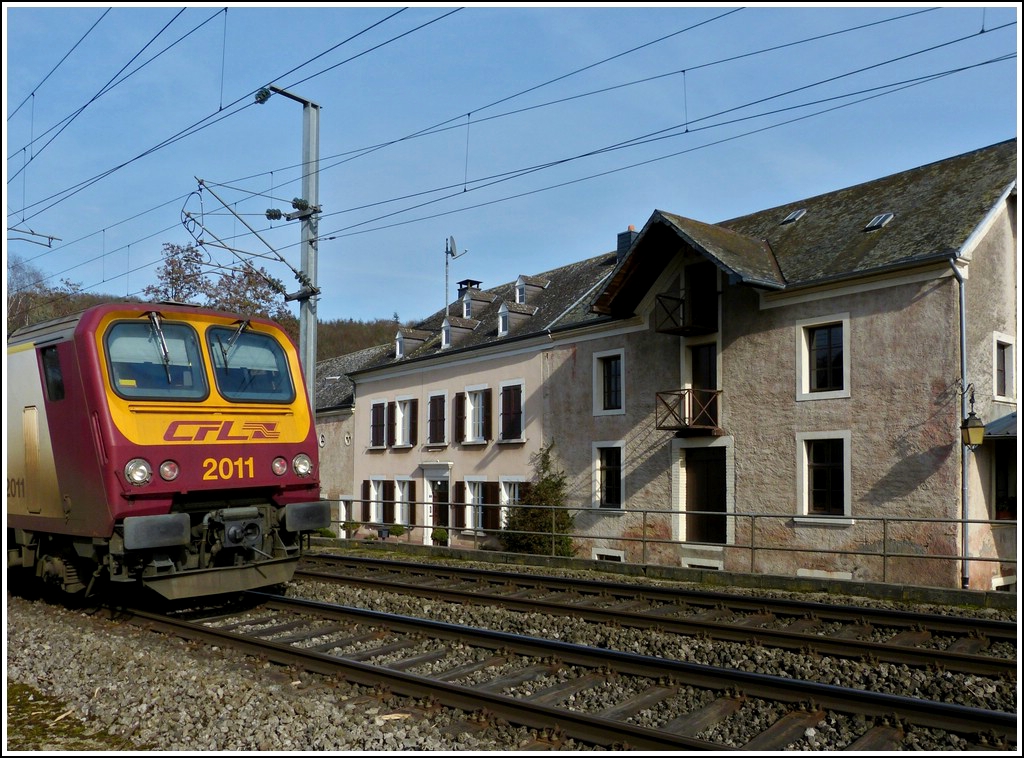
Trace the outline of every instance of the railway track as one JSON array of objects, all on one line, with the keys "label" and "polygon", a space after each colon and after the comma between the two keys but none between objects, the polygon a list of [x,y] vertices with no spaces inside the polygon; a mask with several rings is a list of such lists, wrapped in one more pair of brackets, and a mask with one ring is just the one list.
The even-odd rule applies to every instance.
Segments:
[{"label": "railway track", "polygon": [[293,598],[251,593],[258,606],[232,609],[201,609],[169,615],[137,610],[131,619],[183,637],[237,649],[282,664],[372,687],[382,701],[401,696],[411,700],[394,706],[401,717],[426,719],[436,707],[460,709],[466,714],[458,727],[483,732],[501,722],[528,727],[537,733],[535,748],[542,749],[568,737],[582,744],[619,749],[672,750],[782,750],[825,721],[856,737],[844,748],[854,750],[897,750],[915,729],[955,735],[956,744],[984,750],[1014,750],[1016,745],[1017,715],[671,660]]},{"label": "railway track", "polygon": [[296,577],[335,582],[389,592],[406,593],[448,602],[486,604],[524,612],[570,615],[601,625],[629,626],[752,645],[770,646],[809,653],[995,677],[1016,676],[1017,625],[1013,622],[774,598],[762,598],[677,587],[663,587],[542,575],[513,574],[500,571],[314,553],[305,558]]}]

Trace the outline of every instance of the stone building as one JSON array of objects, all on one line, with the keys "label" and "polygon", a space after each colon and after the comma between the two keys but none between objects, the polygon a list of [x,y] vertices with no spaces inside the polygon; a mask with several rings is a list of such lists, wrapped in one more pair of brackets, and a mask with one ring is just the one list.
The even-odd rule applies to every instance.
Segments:
[{"label": "stone building", "polygon": [[[403,522],[416,543],[431,544],[433,527],[445,527],[449,544],[473,546],[501,528],[538,451],[548,444],[567,479],[576,557],[723,570],[988,589],[1016,587],[1018,241],[1015,139],[926,166],[716,224],[656,210],[641,229],[620,233],[615,251],[539,274],[524,274],[492,290],[466,279],[454,303],[345,367],[329,360],[317,366],[318,428],[347,427],[349,445],[331,438],[322,450],[326,496],[351,500],[348,518],[372,524]],[[330,402],[330,375],[353,383],[343,421]],[[961,426],[972,413],[986,426],[986,439],[976,448],[961,444]]]}]

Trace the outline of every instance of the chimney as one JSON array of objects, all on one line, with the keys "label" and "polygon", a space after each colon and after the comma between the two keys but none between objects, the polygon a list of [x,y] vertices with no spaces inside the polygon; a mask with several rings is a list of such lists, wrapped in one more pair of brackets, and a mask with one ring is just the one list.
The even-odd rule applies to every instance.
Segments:
[{"label": "chimney", "polygon": [[626,232],[620,232],[617,237],[617,262],[620,262],[638,235],[635,229],[634,225],[630,224]]},{"label": "chimney", "polygon": [[458,282],[458,297],[462,297],[466,292],[469,289],[473,288],[478,289],[482,281],[466,279]]}]

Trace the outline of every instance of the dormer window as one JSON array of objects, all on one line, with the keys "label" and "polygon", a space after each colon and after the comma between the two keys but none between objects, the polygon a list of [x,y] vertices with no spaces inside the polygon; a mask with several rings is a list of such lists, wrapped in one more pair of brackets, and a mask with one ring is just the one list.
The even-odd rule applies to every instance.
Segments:
[{"label": "dormer window", "polygon": [[395,341],[395,358],[400,359],[404,357],[404,339],[400,331],[396,336]]},{"label": "dormer window", "polygon": [[451,347],[451,325],[447,319],[445,319],[442,324],[441,335],[441,350]]},{"label": "dormer window", "polygon": [[890,222],[894,217],[894,213],[884,213],[875,216],[868,224],[863,231],[869,231],[881,228]]},{"label": "dormer window", "polygon": [[508,335],[509,329],[509,311],[506,303],[502,303],[498,315],[498,337]]},{"label": "dormer window", "polygon": [[463,305],[462,314],[463,318],[472,318],[472,299],[468,293],[463,300]]},{"label": "dormer window", "polygon": [[515,303],[524,304],[526,301],[526,284],[521,282],[517,284],[515,291],[516,295]]}]

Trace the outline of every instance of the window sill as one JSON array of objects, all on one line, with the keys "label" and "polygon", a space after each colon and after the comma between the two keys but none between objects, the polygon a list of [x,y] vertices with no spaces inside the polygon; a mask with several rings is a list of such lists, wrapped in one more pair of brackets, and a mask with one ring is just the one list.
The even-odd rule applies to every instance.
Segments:
[{"label": "window sill", "polygon": [[525,438],[517,438],[513,439],[500,439],[496,440],[496,444],[502,445],[521,444],[525,443]]},{"label": "window sill", "polygon": [[385,451],[387,448],[383,445],[371,445],[367,447],[367,450],[372,452],[379,451]]},{"label": "window sill", "polygon": [[433,442],[429,443],[424,443],[424,450],[438,450],[447,448],[448,444],[447,442]]},{"label": "window sill", "polygon": [[621,505],[611,506],[602,505],[597,503],[592,504],[592,509],[599,512],[617,515],[624,514],[626,511]]},{"label": "window sill", "polygon": [[461,443],[462,446],[467,447],[481,447],[487,445],[487,440],[480,439],[482,440],[466,440]]},{"label": "window sill", "polygon": [[814,516],[806,515],[804,516],[798,516],[794,517],[794,523],[800,525],[835,526],[851,526],[856,524],[855,519],[847,516]]}]

